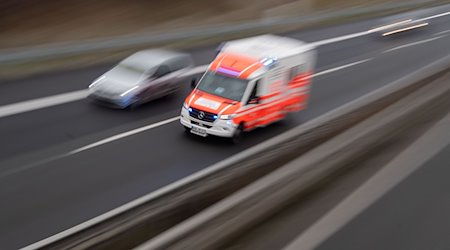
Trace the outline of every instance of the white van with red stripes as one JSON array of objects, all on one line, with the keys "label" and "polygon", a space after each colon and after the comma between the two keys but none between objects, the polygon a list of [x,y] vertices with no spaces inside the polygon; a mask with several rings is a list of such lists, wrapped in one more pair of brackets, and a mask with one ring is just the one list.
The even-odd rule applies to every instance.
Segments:
[{"label": "white van with red stripes", "polygon": [[224,43],[216,57],[183,104],[180,121],[188,132],[202,136],[212,135],[236,139],[240,138],[242,132],[265,126],[284,118],[290,112],[296,112],[306,108],[310,89],[311,81],[316,59],[316,52],[314,47],[306,43],[290,38],[271,35],[263,35]]}]

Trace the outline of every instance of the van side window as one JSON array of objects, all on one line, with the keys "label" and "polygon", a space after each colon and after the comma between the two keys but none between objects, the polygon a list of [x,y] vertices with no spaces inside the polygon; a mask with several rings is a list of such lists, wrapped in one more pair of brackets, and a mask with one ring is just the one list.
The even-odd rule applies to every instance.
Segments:
[{"label": "van side window", "polygon": [[301,65],[294,67],[290,69],[289,76],[289,81],[287,82],[291,82],[296,76],[302,72],[303,69],[304,71],[304,65]]},{"label": "van side window", "polygon": [[258,88],[260,80],[258,80],[256,81],[251,93],[249,98],[247,102],[248,105],[249,103],[252,99],[259,97],[258,96]]}]

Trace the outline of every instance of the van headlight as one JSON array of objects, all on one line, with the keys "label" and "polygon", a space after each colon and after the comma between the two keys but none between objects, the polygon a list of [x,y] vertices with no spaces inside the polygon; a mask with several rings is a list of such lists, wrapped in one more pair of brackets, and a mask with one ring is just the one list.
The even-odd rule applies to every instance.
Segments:
[{"label": "van headlight", "polygon": [[233,114],[229,114],[231,115],[222,115],[221,114],[220,119],[225,120],[230,120],[234,118],[236,116]]}]

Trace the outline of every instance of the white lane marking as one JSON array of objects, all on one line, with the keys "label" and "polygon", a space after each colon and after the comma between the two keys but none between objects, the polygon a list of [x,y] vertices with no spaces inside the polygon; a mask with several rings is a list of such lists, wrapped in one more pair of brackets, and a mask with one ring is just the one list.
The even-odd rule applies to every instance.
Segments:
[{"label": "white lane marking", "polygon": [[440,36],[423,40],[407,44],[406,44],[389,49],[382,52],[384,55],[384,53],[388,53],[396,50],[408,47],[425,43],[429,42],[445,37],[443,34],[442,36]]},{"label": "white lane marking", "polygon": [[69,152],[69,155],[71,155],[79,153],[83,151],[97,147],[117,140],[143,132],[152,129],[156,128],[161,126],[175,121],[179,119],[179,116],[171,118],[159,122],[135,129],[115,135],[110,137],[88,145],[82,147]]},{"label": "white lane marking", "polygon": [[50,96],[21,102],[2,106],[0,108],[0,118],[16,114],[35,110],[47,107],[63,104],[69,102],[76,101],[81,99],[86,98],[87,94],[88,94],[88,90],[84,89],[85,90],[81,90]]},{"label": "white lane marking", "polygon": [[436,36],[443,35],[449,33],[450,33],[450,30],[444,30],[446,31],[442,31],[434,34]]},{"label": "white lane marking", "polygon": [[346,225],[405,179],[429,160],[439,153],[448,145],[450,145],[450,135],[448,132],[450,128],[450,115],[447,115],[429,130],[372,177],[311,226],[296,239],[289,244],[284,250],[310,250],[315,249]]},{"label": "white lane marking", "polygon": [[432,19],[441,17],[445,16],[450,15],[450,12],[443,12],[445,13],[438,14],[431,16],[419,19],[416,21],[423,21]]},{"label": "white lane marking", "polygon": [[372,60],[374,58],[368,58],[370,59],[366,59],[351,63],[337,67],[322,71],[312,75],[314,76],[312,77],[316,77],[320,76],[334,72],[347,68],[360,64],[367,62]]},{"label": "white lane marking", "polygon": [[354,38],[367,35],[369,33],[366,31],[362,32],[360,32],[346,35],[328,39],[323,40],[310,43],[312,45],[317,47],[320,46],[338,42]]}]

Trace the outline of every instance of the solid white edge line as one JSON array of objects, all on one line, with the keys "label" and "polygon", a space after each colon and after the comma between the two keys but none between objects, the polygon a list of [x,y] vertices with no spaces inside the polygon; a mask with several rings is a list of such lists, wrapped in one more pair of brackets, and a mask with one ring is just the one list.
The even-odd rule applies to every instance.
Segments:
[{"label": "solid white edge line", "polygon": [[423,40],[415,42],[402,45],[396,47],[383,51],[383,55],[385,53],[387,53],[400,49],[408,47],[425,43],[429,42],[445,37],[445,35],[441,35],[443,36],[440,36]]},{"label": "solid white edge line", "polygon": [[[287,245],[283,250],[311,250],[316,248],[328,239],[382,197],[424,164],[444,149],[450,142],[450,134],[446,133],[450,127],[450,115],[447,115],[436,124],[410,146],[402,152],[368,180],[349,195],[296,238]],[[435,145],[430,148],[429,145]]]},{"label": "solid white edge line", "polygon": [[445,16],[450,15],[450,12],[445,12],[440,14],[439,14],[423,18],[416,20],[417,21],[424,21],[432,19],[441,17]]},{"label": "solid white edge line", "polygon": [[87,88],[83,90],[81,90],[50,96],[21,102],[12,104],[5,105],[0,107],[0,118],[16,114],[35,110],[40,109],[51,106],[55,106],[69,102],[76,101],[87,97],[88,92]]}]

